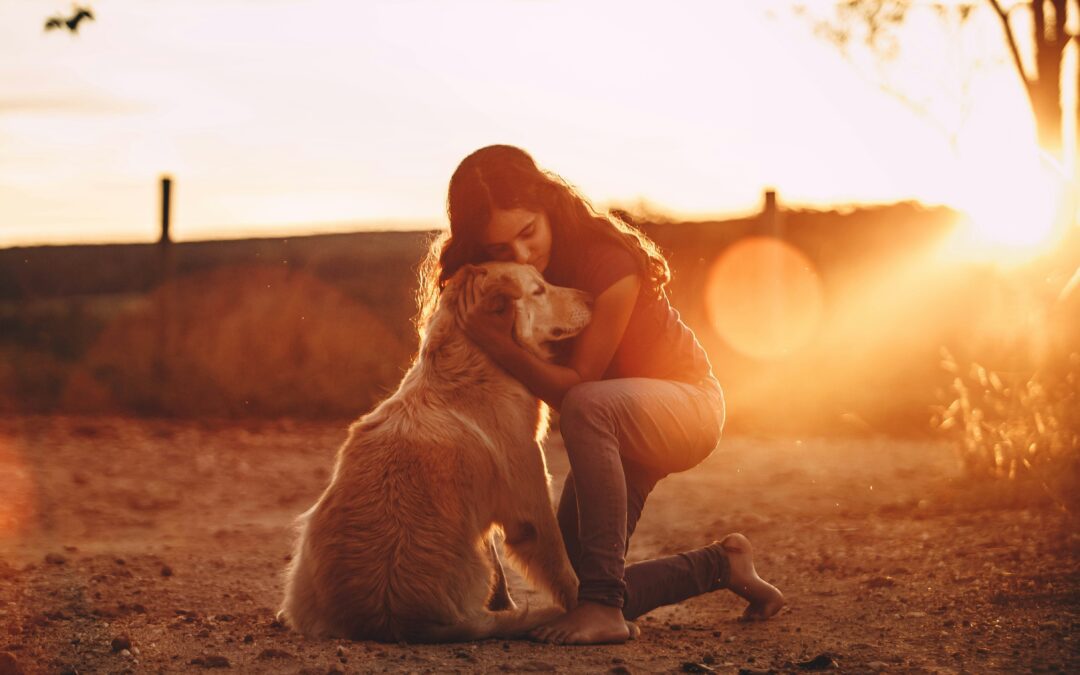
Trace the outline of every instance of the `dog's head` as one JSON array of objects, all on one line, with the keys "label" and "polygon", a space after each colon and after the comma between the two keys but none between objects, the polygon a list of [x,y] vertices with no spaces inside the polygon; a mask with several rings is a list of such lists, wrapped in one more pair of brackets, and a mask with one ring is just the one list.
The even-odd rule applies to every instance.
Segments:
[{"label": "dog's head", "polygon": [[508,311],[513,307],[516,312],[514,327],[514,339],[524,348],[543,358],[550,358],[548,343],[572,337],[581,332],[590,320],[589,296],[582,291],[548,284],[536,269],[529,265],[503,262],[491,262],[480,265],[465,265],[451,280],[451,285],[462,289],[470,278],[479,292],[480,301],[487,310],[498,313]]}]

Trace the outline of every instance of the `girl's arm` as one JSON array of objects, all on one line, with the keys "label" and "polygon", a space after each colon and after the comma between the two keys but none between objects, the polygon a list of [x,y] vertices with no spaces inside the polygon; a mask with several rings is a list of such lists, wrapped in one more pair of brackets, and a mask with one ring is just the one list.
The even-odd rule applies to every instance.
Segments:
[{"label": "girl's arm", "polygon": [[[570,388],[582,382],[598,380],[606,370],[624,334],[640,290],[640,277],[632,274],[615,282],[594,300],[591,321],[577,338],[568,366],[557,365],[539,358],[524,349],[513,340],[512,329],[515,318],[513,304],[509,302],[501,312],[484,308],[478,303],[467,300],[465,308],[465,328],[470,337],[499,364],[537,396],[556,409],[560,407],[563,397]],[[466,292],[464,296],[469,298],[472,293]]]}]

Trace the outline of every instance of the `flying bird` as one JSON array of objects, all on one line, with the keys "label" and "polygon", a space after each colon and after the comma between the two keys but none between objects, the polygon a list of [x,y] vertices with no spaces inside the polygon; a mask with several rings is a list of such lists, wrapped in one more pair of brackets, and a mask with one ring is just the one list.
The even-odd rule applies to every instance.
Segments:
[{"label": "flying bird", "polygon": [[94,20],[94,16],[88,8],[75,6],[75,13],[71,16],[66,18],[62,16],[58,15],[49,18],[45,23],[45,30],[62,29],[65,27],[74,34],[78,32],[78,25],[84,19]]}]

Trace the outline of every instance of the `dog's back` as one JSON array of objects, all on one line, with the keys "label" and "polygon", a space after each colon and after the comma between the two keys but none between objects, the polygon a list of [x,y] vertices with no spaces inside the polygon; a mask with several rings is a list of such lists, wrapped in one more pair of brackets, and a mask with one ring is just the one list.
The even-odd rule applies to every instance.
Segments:
[{"label": "dog's back", "polygon": [[419,410],[393,398],[351,428],[349,438],[340,451],[331,483],[315,506],[301,517],[301,538],[289,574],[284,613],[289,622],[306,634],[395,641],[425,632],[425,627],[460,623],[472,617],[461,616],[464,598],[488,591],[484,579],[478,588],[475,569],[489,564],[475,540],[485,514],[476,511],[484,501],[474,490],[495,480],[490,452],[444,411]]}]

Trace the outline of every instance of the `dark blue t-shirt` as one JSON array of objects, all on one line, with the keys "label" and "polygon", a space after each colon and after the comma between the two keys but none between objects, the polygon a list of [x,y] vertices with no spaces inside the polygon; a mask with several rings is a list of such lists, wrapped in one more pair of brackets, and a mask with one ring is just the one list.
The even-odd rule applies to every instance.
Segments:
[{"label": "dark blue t-shirt", "polygon": [[545,276],[550,283],[586,291],[595,298],[619,280],[632,275],[641,277],[640,291],[623,337],[602,379],[644,377],[697,383],[711,376],[711,368],[706,353],[670,303],[665,293],[657,293],[640,271],[633,254],[615,242],[599,238],[563,248],[558,256],[553,255]]}]

